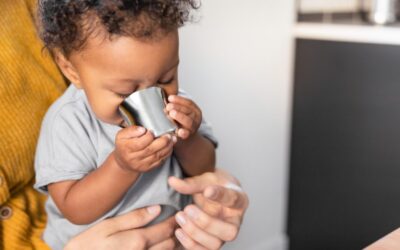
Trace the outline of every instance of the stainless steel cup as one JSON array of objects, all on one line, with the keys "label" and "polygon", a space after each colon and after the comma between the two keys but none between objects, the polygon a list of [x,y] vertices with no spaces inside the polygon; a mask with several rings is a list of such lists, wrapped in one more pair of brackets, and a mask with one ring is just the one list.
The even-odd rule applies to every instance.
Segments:
[{"label": "stainless steel cup", "polygon": [[151,87],[133,93],[123,101],[122,105],[120,106],[120,110],[125,121],[129,125],[133,125],[142,126],[151,131],[152,131],[155,137],[158,137],[164,134],[174,132],[177,128],[176,124],[171,120],[168,117],[164,110],[166,105],[166,98],[164,92],[161,88],[157,87]]}]

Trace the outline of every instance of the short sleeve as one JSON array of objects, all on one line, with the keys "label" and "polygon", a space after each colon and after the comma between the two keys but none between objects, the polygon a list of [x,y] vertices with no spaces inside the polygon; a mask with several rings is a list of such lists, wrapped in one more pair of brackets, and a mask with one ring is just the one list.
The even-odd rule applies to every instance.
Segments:
[{"label": "short sleeve", "polygon": [[[199,133],[206,138],[211,141],[211,142],[215,147],[215,149],[218,145],[218,141],[213,132],[211,124],[204,118],[204,114],[200,125],[200,126],[198,130]],[[181,89],[179,89],[179,95],[192,100],[193,98],[183,90]]]},{"label": "short sleeve", "polygon": [[39,138],[35,159],[35,167],[36,179],[35,188],[42,192],[47,193],[47,185],[56,182],[81,179],[90,172],[96,169],[96,134],[91,123],[90,115],[85,113],[84,110],[80,109],[76,103],[70,103],[57,110],[49,110],[43,122]]}]

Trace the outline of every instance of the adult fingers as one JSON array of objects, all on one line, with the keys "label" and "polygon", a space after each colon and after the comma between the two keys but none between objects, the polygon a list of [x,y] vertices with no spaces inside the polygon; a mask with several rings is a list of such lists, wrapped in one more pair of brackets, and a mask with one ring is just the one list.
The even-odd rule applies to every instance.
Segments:
[{"label": "adult fingers", "polygon": [[238,190],[217,185],[213,185],[206,188],[203,193],[205,197],[222,205],[226,207],[237,209],[247,208],[248,203],[248,199],[246,194],[245,193]]},{"label": "adult fingers", "polygon": [[173,216],[171,216],[171,217],[158,224],[147,227],[143,229],[143,235],[146,240],[147,244],[148,247],[155,245],[164,241],[173,236],[175,228],[176,228],[176,224],[175,220]]},{"label": "adult fingers", "polygon": [[[173,216],[165,221],[155,225],[144,228],[123,231],[112,235],[108,237],[109,242],[106,248],[109,249],[133,249],[144,250],[156,245],[169,239],[173,236],[173,232],[175,228],[175,224]],[[92,249],[97,249],[96,247]]]},{"label": "adult fingers", "polygon": [[106,235],[114,234],[118,232],[138,228],[144,226],[154,219],[160,214],[161,210],[160,206],[156,205],[151,207],[141,208],[128,213],[105,220],[94,226],[91,228],[97,228],[101,232],[102,232]]},{"label": "adult fingers", "polygon": [[190,206],[185,207],[184,212],[187,217],[191,221],[199,228],[203,230],[211,235],[216,237],[224,241],[231,241],[236,238],[239,231],[240,222],[238,221],[234,224],[233,224],[220,220],[209,215],[193,205],[188,205]]},{"label": "adult fingers", "polygon": [[182,212],[178,212],[175,217],[179,225],[180,225],[182,229],[190,238],[208,249],[220,249],[223,243],[220,239],[207,233],[207,232],[201,229],[194,223],[188,218],[186,214]]},{"label": "adult fingers", "polygon": [[177,249],[177,246],[178,244],[175,239],[171,237],[172,238],[170,238],[159,243],[149,248],[149,250],[172,250]]},{"label": "adult fingers", "polygon": [[175,236],[185,249],[194,250],[208,250],[208,249],[202,246],[189,237],[182,229],[177,229],[175,232]]},{"label": "adult fingers", "polygon": [[168,182],[170,186],[180,193],[185,194],[191,194],[200,193],[204,191],[207,186],[218,184],[218,178],[212,173],[204,173],[204,174],[197,176],[182,179],[172,176],[168,179]]}]

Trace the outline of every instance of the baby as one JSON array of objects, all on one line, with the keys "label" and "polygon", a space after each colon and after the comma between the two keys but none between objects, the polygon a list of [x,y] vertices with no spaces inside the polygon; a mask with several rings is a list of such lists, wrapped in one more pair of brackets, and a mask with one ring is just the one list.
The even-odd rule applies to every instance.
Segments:
[{"label": "baby", "polygon": [[[194,0],[62,0],[39,0],[39,20],[40,36],[53,55],[62,73],[72,83],[64,94],[50,107],[43,121],[37,148],[35,163],[36,179],[35,188],[49,195],[46,205],[48,220],[43,238],[52,249],[62,249],[69,239],[92,225],[106,218],[122,214],[141,207],[162,204],[162,211],[155,224],[173,215],[190,202],[189,197],[180,195],[167,185],[168,176],[197,175],[214,170],[216,141],[209,126],[202,118],[201,110],[183,91],[178,89],[178,67],[179,61],[177,29],[190,19],[190,10],[197,7]],[[126,97],[136,91],[155,86],[164,90],[168,100],[166,111],[179,127],[174,135],[167,134],[157,138],[143,127],[126,125],[118,108]]]}]

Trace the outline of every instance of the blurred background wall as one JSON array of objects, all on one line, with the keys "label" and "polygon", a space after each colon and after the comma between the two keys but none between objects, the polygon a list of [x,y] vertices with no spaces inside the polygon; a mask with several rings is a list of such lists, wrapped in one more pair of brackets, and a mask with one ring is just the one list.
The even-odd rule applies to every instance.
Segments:
[{"label": "blurred background wall", "polygon": [[286,243],[285,228],[289,133],[291,99],[292,49],[291,33],[294,20],[294,1],[254,0],[245,1],[237,0],[203,0],[198,23],[189,25],[181,29],[181,47],[180,85],[190,93],[202,108],[205,117],[211,122],[220,141],[218,152],[218,166],[228,170],[239,178],[250,197],[250,205],[239,237],[234,243],[227,245],[225,249],[285,249]]}]

